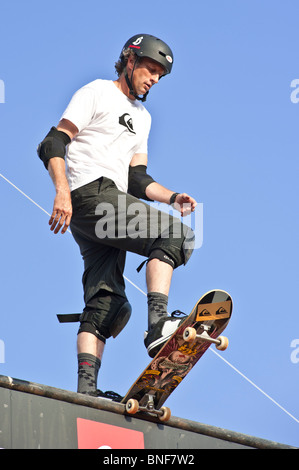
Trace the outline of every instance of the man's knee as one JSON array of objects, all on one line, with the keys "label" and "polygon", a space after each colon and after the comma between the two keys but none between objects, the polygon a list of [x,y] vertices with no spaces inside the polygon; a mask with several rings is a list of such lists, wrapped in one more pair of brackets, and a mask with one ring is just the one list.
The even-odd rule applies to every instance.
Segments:
[{"label": "man's knee", "polygon": [[94,297],[88,302],[80,318],[80,322],[81,322],[78,334],[85,331],[95,335],[97,338],[105,343],[108,338],[112,336],[115,338],[127,324],[130,318],[132,309],[130,303],[124,298],[115,294],[106,292]]},{"label": "man's knee", "polygon": [[193,252],[195,243],[195,237],[194,233],[192,229],[182,224],[181,234],[176,236],[172,235],[168,237],[162,237],[156,240],[156,241],[153,245],[148,258],[148,262],[152,259],[156,258],[172,266],[174,269],[188,262]]}]

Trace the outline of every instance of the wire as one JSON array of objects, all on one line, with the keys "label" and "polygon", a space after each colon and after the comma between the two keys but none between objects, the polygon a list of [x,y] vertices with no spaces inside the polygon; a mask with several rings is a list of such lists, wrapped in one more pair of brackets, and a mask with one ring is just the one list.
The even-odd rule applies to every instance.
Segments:
[{"label": "wire", "polygon": [[51,216],[47,211],[38,204],[26,194],[15,185],[9,180],[0,173],[0,176],[13,187],[18,191],[31,202],[46,214],[50,216]]},{"label": "wire", "polygon": [[260,392],[277,406],[294,420],[299,424],[299,420],[296,418],[284,408],[276,401],[259,387],[252,381],[224,358],[215,350],[211,348],[210,347],[210,351],[214,353],[216,355],[230,367],[248,382]]},{"label": "wire", "polygon": [[[217,356],[249,383],[279,408],[296,422],[299,423],[299,420],[296,418],[270,396],[259,387],[251,380],[217,352],[213,349],[209,347],[209,351],[213,352]],[[37,207],[50,217],[50,214],[42,207],[15,185],[11,181],[5,177],[0,173],[0,176],[8,183],[25,197]],[[124,276],[125,279],[134,287],[141,293],[146,296],[147,294],[128,278]],[[71,232],[68,230],[70,234]]]}]

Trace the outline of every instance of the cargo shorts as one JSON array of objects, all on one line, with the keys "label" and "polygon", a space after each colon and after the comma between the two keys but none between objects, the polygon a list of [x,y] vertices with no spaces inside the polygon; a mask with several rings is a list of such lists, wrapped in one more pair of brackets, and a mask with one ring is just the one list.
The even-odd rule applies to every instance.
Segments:
[{"label": "cargo shorts", "polygon": [[181,223],[180,219],[176,218],[169,214],[165,214],[157,209],[127,193],[120,191],[112,180],[105,177],[102,177],[71,192],[73,212],[70,226],[73,236],[79,247],[84,263],[84,271],[82,279],[85,305],[102,291],[109,292],[126,299],[124,278],[123,276],[127,251],[135,253],[148,258],[151,252],[158,248],[173,260],[176,267],[187,262],[192,252],[192,246],[186,249],[182,247],[182,241],[187,237],[191,241],[190,229]]}]

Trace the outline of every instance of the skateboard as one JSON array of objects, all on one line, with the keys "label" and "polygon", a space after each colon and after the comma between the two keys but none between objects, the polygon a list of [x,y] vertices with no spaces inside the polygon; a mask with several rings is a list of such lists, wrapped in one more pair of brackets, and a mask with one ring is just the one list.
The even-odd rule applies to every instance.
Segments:
[{"label": "skateboard", "polygon": [[171,418],[171,412],[168,407],[162,406],[166,400],[187,375],[210,346],[214,343],[219,350],[225,350],[228,345],[228,339],[220,335],[226,327],[232,314],[232,299],[227,292],[220,290],[212,290],[203,295],[195,305],[190,314],[173,334],[134,383],[122,400],[128,414],[134,414],[141,411],[158,417],[160,421],[165,422]]}]

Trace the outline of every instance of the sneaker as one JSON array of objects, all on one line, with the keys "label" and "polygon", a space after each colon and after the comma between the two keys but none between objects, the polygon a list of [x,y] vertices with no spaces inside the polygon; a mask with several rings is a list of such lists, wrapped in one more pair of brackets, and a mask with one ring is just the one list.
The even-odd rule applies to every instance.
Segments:
[{"label": "sneaker", "polygon": [[118,402],[122,402],[120,401],[124,398],[122,396],[117,393],[112,391],[108,391],[104,392],[98,389],[99,390],[97,390],[93,392],[87,393],[87,395],[95,397],[98,397],[113,401]]},{"label": "sneaker", "polygon": [[[156,325],[148,332],[148,331],[145,332],[144,341],[145,346],[150,357],[153,358],[168,340],[180,325],[183,323],[187,316],[186,314],[176,309],[171,315],[160,319]],[[183,315],[183,318],[178,318]]]}]

